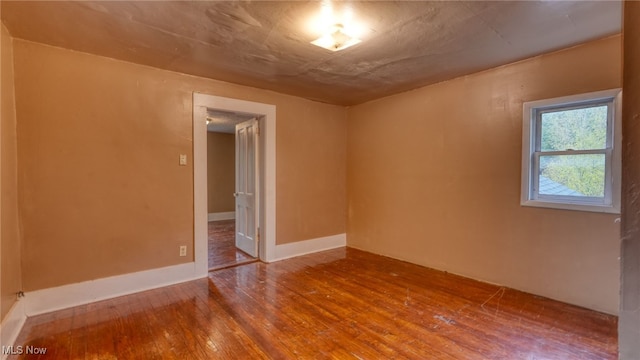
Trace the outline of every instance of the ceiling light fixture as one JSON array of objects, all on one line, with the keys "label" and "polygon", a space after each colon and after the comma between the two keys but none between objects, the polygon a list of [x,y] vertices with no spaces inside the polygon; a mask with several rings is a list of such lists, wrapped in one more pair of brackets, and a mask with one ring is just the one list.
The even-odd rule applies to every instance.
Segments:
[{"label": "ceiling light fixture", "polygon": [[311,43],[315,45],[335,52],[336,51],[342,50],[357,44],[361,42],[361,40],[347,33],[343,25],[338,23],[332,26],[329,31],[319,38],[311,42]]}]

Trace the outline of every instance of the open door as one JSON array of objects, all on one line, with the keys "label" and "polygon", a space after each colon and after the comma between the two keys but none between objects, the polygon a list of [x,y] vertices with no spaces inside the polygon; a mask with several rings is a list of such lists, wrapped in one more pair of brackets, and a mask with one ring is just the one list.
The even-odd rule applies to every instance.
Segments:
[{"label": "open door", "polygon": [[236,230],[235,239],[236,247],[254,257],[258,257],[258,249],[259,233],[258,229],[259,209],[259,196],[258,191],[259,187],[258,154],[258,137],[259,133],[258,124],[258,120],[252,119],[236,125],[236,190],[235,194],[236,200]]}]

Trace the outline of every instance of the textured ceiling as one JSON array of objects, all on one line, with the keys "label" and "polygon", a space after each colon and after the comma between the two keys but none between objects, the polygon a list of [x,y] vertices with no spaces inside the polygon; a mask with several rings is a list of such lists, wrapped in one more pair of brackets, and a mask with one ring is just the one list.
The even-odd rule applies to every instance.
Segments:
[{"label": "textured ceiling", "polygon": [[478,71],[618,33],[621,28],[621,3],[617,1],[455,1],[371,2],[367,1],[333,2],[333,12],[339,15],[350,9],[354,19],[364,25],[363,42],[341,52],[333,52],[308,44],[321,34],[310,29],[309,23],[320,14],[321,3],[305,1],[216,1],[172,1],[62,2],[2,1],[1,19],[14,37],[184,73],[277,91],[333,104],[351,105]]}]

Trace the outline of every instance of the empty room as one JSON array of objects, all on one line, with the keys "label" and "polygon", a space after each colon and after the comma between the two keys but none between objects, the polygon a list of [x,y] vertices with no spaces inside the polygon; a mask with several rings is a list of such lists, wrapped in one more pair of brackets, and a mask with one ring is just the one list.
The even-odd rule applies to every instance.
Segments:
[{"label": "empty room", "polygon": [[0,359],[640,359],[640,67],[640,1],[4,1],[0,1],[1,34],[0,206]]}]

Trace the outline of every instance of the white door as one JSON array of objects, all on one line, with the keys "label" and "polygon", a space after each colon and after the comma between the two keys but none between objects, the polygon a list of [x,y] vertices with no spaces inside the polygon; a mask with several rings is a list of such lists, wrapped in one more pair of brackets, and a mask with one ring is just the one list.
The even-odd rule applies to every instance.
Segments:
[{"label": "white door", "polygon": [[235,239],[236,247],[254,257],[258,257],[258,242],[259,238],[258,227],[259,211],[258,183],[259,185],[258,156],[258,122],[255,118],[236,125],[236,137],[235,141],[236,151],[236,231]]}]

